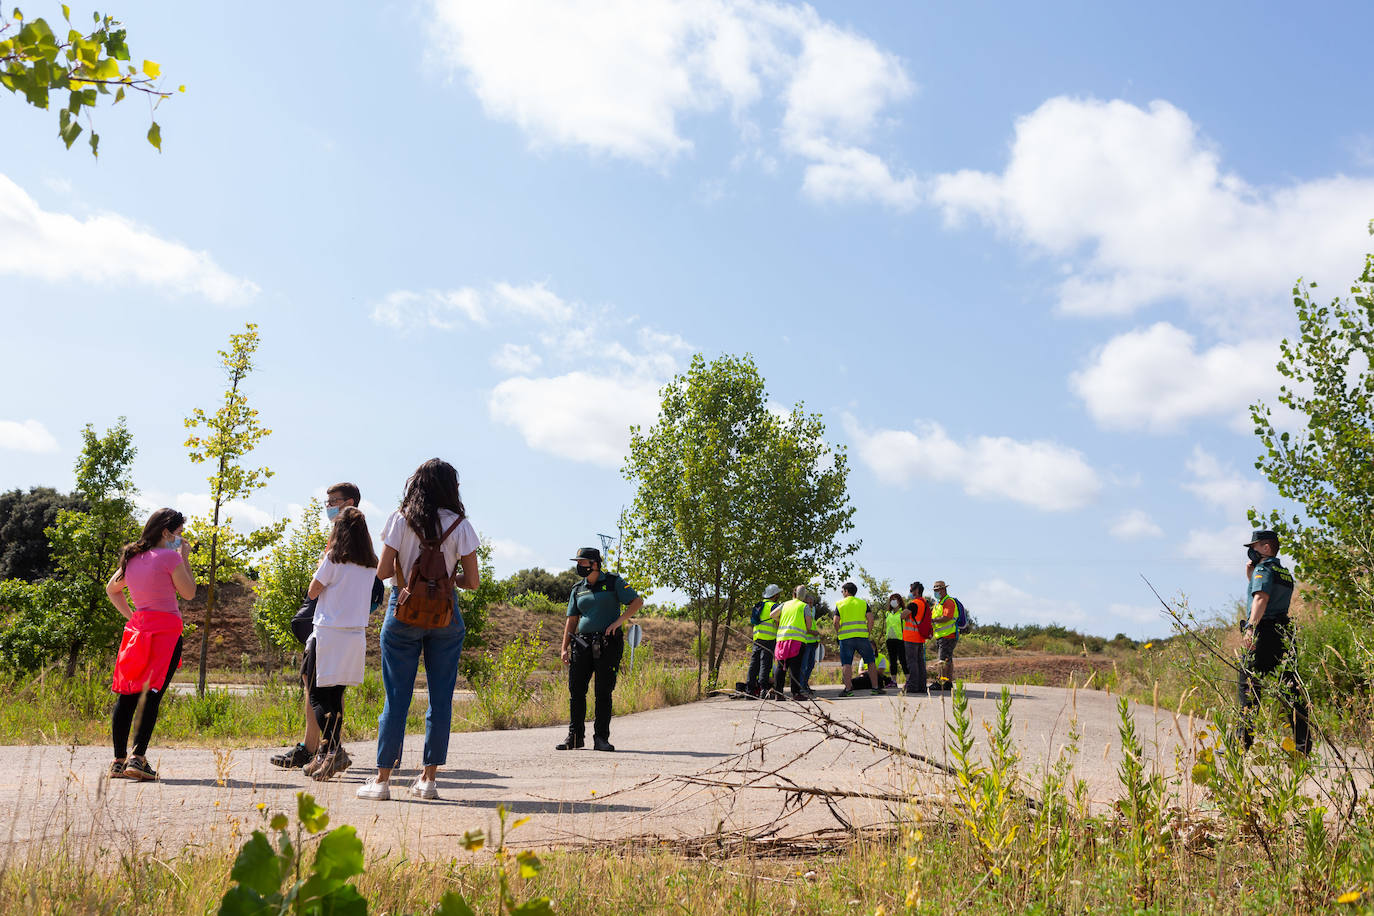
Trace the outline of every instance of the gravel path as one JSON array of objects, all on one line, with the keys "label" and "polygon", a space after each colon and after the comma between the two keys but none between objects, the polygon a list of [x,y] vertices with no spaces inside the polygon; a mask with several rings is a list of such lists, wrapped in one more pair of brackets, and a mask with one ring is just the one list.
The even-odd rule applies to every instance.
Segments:
[{"label": "gravel path", "polygon": [[[729,790],[685,784],[673,777],[694,777],[714,768],[764,765],[801,785],[883,794],[937,795],[948,791],[948,779],[926,768],[810,732],[785,735],[750,755],[750,745],[801,725],[793,704],[717,699],[615,719],[612,727],[616,753],[554,751],[565,727],[455,734],[438,780],[440,799],[421,802],[406,791],[419,763],[423,736],[409,735],[389,803],[358,800],[353,792],[371,772],[375,743],[348,744],[355,765],[328,783],[313,783],[300,772],[271,767],[272,748],[217,753],[208,749],[157,749],[149,756],[163,778],[155,784],[106,779],[108,748],[23,746],[0,748],[0,841],[12,855],[63,845],[103,855],[132,848],[174,856],[186,849],[235,842],[260,821],[259,802],[270,810],[294,810],[294,793],[306,788],[327,807],[335,824],[352,823],[372,850],[424,857],[447,857],[457,852],[463,831],[494,826],[498,804],[529,821],[513,838],[523,845],[542,845],[631,836],[685,837],[767,823],[779,815],[784,795],[768,789]],[[1081,736],[1077,769],[1099,805],[1115,798],[1118,751],[1116,697],[1100,692],[1017,686],[1014,690],[1015,735],[1027,771],[1034,772],[1064,746],[1075,714]],[[822,688],[819,707],[835,718],[851,720],[909,749],[943,760],[943,740],[951,711],[948,695],[917,698],[859,696],[842,700],[834,688]],[[1150,752],[1170,768],[1189,722],[1134,705],[1137,728]],[[968,685],[975,732],[983,745],[982,720],[992,721],[1000,686]],[[785,833],[798,833],[838,823],[819,800],[790,815]],[[887,821],[889,801],[849,800],[839,807],[854,824]],[[740,775],[720,776],[738,784]]]}]

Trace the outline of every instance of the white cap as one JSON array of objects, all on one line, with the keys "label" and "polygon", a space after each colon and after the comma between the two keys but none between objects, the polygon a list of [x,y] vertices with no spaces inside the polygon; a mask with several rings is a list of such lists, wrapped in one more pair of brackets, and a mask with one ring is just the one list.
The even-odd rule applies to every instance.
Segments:
[{"label": "white cap", "polygon": [[781,590],[779,586],[775,584],[769,584],[763,592],[763,598],[768,599],[773,598],[779,594]]}]

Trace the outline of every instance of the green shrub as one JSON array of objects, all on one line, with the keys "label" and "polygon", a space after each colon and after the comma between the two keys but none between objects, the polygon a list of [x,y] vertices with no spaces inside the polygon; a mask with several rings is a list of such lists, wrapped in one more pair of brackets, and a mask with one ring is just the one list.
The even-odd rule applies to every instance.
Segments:
[{"label": "green shrub", "polygon": [[498,729],[511,727],[517,724],[517,716],[537,689],[531,677],[546,647],[541,637],[542,624],[532,633],[521,633],[494,656],[489,652],[473,656],[467,664],[465,674],[474,691],[479,705],[491,728]]},{"label": "green shrub", "polygon": [[511,604],[533,613],[556,614],[562,614],[566,612],[566,602],[561,604],[554,601],[541,592],[531,591],[516,595],[511,600]]}]

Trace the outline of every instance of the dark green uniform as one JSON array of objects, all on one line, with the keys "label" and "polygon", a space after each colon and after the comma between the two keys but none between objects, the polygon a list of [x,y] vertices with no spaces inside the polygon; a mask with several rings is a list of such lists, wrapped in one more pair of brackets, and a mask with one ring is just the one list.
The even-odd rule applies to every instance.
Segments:
[{"label": "dark green uniform", "polygon": [[1282,566],[1277,557],[1266,557],[1255,564],[1248,583],[1246,613],[1247,620],[1256,594],[1263,593],[1269,597],[1266,610],[1255,630],[1252,648],[1243,658],[1239,680],[1239,695],[1242,708],[1242,738],[1247,748],[1253,743],[1253,710],[1259,704],[1260,678],[1278,671],[1282,693],[1292,723],[1294,744],[1304,753],[1310,752],[1311,742],[1307,708],[1291,663],[1287,658],[1291,650],[1293,637],[1289,614],[1294,585],[1293,575]]}]

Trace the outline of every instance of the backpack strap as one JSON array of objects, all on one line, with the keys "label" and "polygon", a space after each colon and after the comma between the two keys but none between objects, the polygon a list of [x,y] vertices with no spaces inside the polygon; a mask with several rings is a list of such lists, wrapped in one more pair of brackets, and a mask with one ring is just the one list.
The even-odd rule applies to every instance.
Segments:
[{"label": "backpack strap", "polygon": [[[463,520],[459,518],[441,533],[438,539],[433,540],[425,538],[407,519],[407,523],[420,541],[422,546],[436,546],[441,544],[453,533]],[[403,589],[406,585],[406,573],[403,569],[398,557],[393,570],[393,576],[396,581],[396,587]],[[457,566],[462,562],[460,557],[459,564],[455,564],[455,570],[449,574],[452,576],[457,570]]]}]

